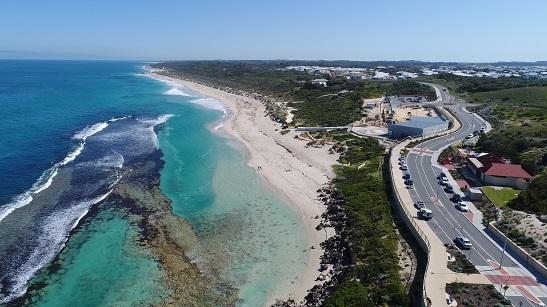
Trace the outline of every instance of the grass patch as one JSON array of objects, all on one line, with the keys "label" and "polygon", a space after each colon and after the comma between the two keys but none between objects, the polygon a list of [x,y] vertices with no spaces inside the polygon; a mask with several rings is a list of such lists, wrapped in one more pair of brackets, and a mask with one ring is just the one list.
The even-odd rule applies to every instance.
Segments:
[{"label": "grass patch", "polygon": [[482,187],[481,190],[486,196],[490,201],[500,208],[507,208],[507,203],[511,200],[517,197],[520,191],[512,188],[506,188],[508,187],[500,188],[486,187]]}]

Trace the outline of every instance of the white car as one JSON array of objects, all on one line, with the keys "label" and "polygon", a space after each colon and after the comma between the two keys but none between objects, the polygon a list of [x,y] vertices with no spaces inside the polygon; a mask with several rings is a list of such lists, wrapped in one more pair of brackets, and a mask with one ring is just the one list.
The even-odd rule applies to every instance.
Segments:
[{"label": "white car", "polygon": [[466,137],[466,139],[470,139],[474,137],[474,135],[472,134],[468,134]]},{"label": "white car", "polygon": [[456,205],[456,208],[460,211],[464,212],[468,212],[469,210],[468,206],[466,206],[468,205],[462,202],[458,202]]}]

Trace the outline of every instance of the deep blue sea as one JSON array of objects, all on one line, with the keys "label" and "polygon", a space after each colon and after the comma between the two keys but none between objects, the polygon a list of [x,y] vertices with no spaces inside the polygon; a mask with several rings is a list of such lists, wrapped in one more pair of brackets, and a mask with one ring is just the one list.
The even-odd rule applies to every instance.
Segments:
[{"label": "deep blue sea", "polygon": [[[122,166],[160,148],[165,162],[160,178],[162,192],[172,200],[173,212],[191,222],[200,243],[195,249],[187,252],[206,274],[214,272],[239,290],[238,306],[263,306],[270,298],[287,292],[287,281],[295,280],[307,263],[307,239],[300,221],[293,211],[265,186],[253,170],[246,165],[245,156],[239,146],[214,132],[212,127],[225,116],[220,102],[203,97],[172,84],[167,84],[143,75],[146,63],[97,61],[0,61],[0,247],[0,303],[10,301],[24,294],[29,284],[40,281],[41,289],[33,301],[38,306],[81,305],[151,304],[161,299],[160,279],[162,272],[155,258],[137,245],[137,233],[123,217],[104,206],[90,223],[71,232],[90,208],[103,203],[120,178]],[[57,255],[61,267],[51,273],[45,269]]]}]

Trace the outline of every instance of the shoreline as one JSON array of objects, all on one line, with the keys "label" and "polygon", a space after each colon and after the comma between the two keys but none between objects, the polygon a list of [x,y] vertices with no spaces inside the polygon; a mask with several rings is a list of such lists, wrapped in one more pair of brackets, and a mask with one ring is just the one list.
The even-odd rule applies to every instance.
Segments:
[{"label": "shoreline", "polygon": [[296,133],[292,131],[283,135],[279,132],[281,125],[273,121],[266,113],[266,108],[261,102],[251,98],[229,93],[212,87],[189,81],[166,76],[151,72],[148,76],[157,80],[176,84],[207,97],[217,99],[227,107],[227,113],[213,130],[214,133],[223,134],[242,143],[246,151],[247,164],[256,170],[258,174],[270,188],[290,205],[304,225],[309,242],[309,251],[307,267],[296,283],[279,285],[291,290],[282,296],[272,294],[266,305],[274,304],[277,299],[282,300],[292,299],[298,302],[302,301],[312,287],[324,281],[315,281],[320,273],[320,258],[324,252],[319,244],[334,233],[333,228],[322,231],[315,230],[321,220],[320,216],[327,209],[318,198],[317,190],[329,182],[335,176],[331,166],[336,163],[338,155],[329,153],[328,148],[307,147],[305,142],[295,138]]}]

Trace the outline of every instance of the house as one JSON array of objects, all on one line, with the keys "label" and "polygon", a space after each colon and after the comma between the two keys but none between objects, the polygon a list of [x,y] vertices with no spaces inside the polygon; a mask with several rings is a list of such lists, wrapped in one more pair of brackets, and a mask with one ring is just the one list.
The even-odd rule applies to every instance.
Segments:
[{"label": "house", "polygon": [[327,85],[328,80],[326,79],[315,79],[311,80],[312,85],[316,85],[326,87]]},{"label": "house", "polygon": [[506,163],[498,157],[490,153],[484,153],[476,156],[476,157],[467,157],[467,166],[471,171],[483,184],[512,187],[520,189],[526,189],[532,176],[523,169],[522,169],[521,165],[516,164]]}]

